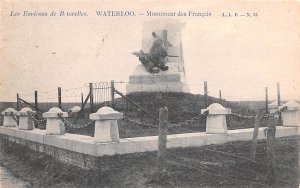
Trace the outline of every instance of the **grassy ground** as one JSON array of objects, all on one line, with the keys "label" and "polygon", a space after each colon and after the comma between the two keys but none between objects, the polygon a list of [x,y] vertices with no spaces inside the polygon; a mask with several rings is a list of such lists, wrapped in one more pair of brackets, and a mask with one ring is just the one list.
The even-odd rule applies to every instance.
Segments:
[{"label": "grassy ground", "polygon": [[84,170],[68,165],[60,163],[49,156],[30,151],[23,147],[16,144],[7,143],[2,140],[1,143],[0,165],[3,166],[23,180],[30,183],[32,187],[298,187],[299,183],[299,149],[300,137],[288,137],[284,138],[276,139],[276,172],[275,181],[271,181],[268,175],[268,170],[266,150],[266,141],[258,141],[257,158],[255,162],[249,159],[250,142],[234,142],[221,145],[212,145],[200,147],[169,149],[167,150],[166,165],[166,171],[161,181],[155,181],[156,152],[108,157],[103,158],[104,162],[110,162],[114,165],[108,170],[90,171]]},{"label": "grassy ground", "polygon": [[[120,138],[140,137],[145,136],[153,136],[158,135],[158,128],[146,127],[136,124],[130,122],[126,122],[123,120],[118,120],[118,123]],[[169,129],[169,134],[191,133],[196,132],[205,132],[206,128],[206,119],[202,119],[192,124],[186,126],[178,127],[173,127]],[[234,117],[227,116],[227,126],[229,130],[247,128],[254,128],[254,119],[238,119]],[[66,127],[67,132],[75,134],[79,134],[84,135],[93,136],[94,132],[94,124],[90,124],[92,125],[82,128],[78,129],[67,126]],[[132,117],[132,119],[138,122],[142,122],[151,123],[155,125],[159,124],[156,122],[152,122],[148,118]],[[80,124],[84,125],[90,120],[82,118],[75,124]],[[260,123],[260,127],[264,127],[268,124],[267,119],[261,119]],[[70,122],[73,122],[73,118],[68,118]]]},{"label": "grassy ground", "polygon": [[[199,115],[201,109],[205,108],[204,99],[202,95],[185,94],[171,93],[166,94],[148,93],[141,93],[137,94],[131,94],[126,96],[129,98],[155,117],[158,117],[158,109],[163,106],[167,106],[169,110],[169,122],[176,124],[189,120]],[[122,138],[145,136],[152,136],[158,134],[157,129],[146,127],[142,127],[139,125],[128,122],[124,122],[122,119],[118,121],[120,136]],[[125,101],[119,98],[115,100],[114,107],[117,110],[124,113],[124,115],[138,122],[150,123],[156,125],[159,123],[149,116],[136,108],[135,106],[128,104],[126,109]],[[243,106],[240,106],[236,103],[209,97],[209,103],[217,102],[228,108],[232,109],[232,112],[237,114],[244,115],[253,116],[255,115],[255,111]],[[206,119],[201,119],[190,125],[170,129],[170,134],[198,132],[204,132],[205,130]],[[254,126],[254,119],[240,119],[231,116],[227,116],[227,125],[229,130],[244,128],[250,128]],[[71,127],[67,127],[67,132],[77,134],[93,136],[94,130],[94,126],[92,125],[88,127],[80,129],[75,129]],[[87,109],[87,114],[82,116],[77,124],[86,124],[88,121],[88,114],[89,110]],[[262,127],[267,125],[267,119],[261,119],[260,126]],[[260,114],[264,114],[263,109],[260,109]],[[97,109],[101,107],[97,104],[95,108]],[[75,118],[69,118],[71,123]]]}]

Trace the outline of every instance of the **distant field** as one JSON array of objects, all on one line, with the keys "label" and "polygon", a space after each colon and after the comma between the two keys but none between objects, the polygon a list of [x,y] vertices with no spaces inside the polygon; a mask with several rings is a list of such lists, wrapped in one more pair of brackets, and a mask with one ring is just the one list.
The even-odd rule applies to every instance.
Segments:
[{"label": "distant field", "polygon": [[[218,102],[219,102],[225,106],[228,104],[231,106],[234,105],[232,106],[247,108],[252,110],[255,109],[260,109],[265,107],[265,101],[231,101],[221,100],[221,103],[219,99],[211,97],[209,97],[209,103]],[[58,107],[58,103],[56,102],[40,102],[39,101],[38,106],[41,110],[46,111],[53,107]],[[6,102],[0,101],[0,110],[2,111],[10,107],[16,108],[16,102]],[[65,110],[72,108],[74,106],[81,106],[81,103],[79,102],[62,102],[62,109]],[[203,95],[195,95],[189,94],[192,96],[194,96],[199,99],[199,101],[204,103],[203,98],[204,98]],[[122,100],[120,98],[116,98],[117,102],[118,101]],[[89,107],[89,101],[86,106]],[[33,101],[32,103],[31,101],[30,104],[34,105]],[[133,97],[136,98],[136,96]]]}]

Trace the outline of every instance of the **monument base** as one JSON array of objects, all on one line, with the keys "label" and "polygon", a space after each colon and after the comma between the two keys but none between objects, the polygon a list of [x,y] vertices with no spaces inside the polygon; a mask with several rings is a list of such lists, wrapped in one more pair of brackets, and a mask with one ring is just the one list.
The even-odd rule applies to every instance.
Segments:
[{"label": "monument base", "polygon": [[170,63],[166,65],[170,67],[167,71],[161,71],[160,69],[160,72],[156,74],[152,74],[146,71],[143,65],[138,65],[135,69],[133,73],[129,78],[129,83],[126,88],[127,94],[131,93],[142,92],[161,92],[165,93],[170,92],[189,93],[189,87],[185,82],[183,71],[179,69],[179,66],[175,63]]}]

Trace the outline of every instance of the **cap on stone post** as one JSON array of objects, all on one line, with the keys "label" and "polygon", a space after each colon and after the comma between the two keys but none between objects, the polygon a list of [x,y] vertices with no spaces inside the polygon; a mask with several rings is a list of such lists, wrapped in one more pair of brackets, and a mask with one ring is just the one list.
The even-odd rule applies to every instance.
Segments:
[{"label": "cap on stone post", "polygon": [[11,108],[7,108],[6,110],[2,112],[3,117],[4,115],[3,126],[6,127],[14,127],[18,126],[17,122],[13,119],[12,115],[17,115],[17,111],[15,109]]},{"label": "cap on stone post", "polygon": [[231,114],[231,109],[225,108],[220,104],[216,103],[214,103],[205,109],[201,109],[201,114],[206,113],[204,112],[208,111],[208,115],[206,121],[206,133],[213,134],[218,134],[227,133],[226,115],[229,114]]},{"label": "cap on stone post", "polygon": [[81,108],[82,107],[76,106],[73,107],[69,109],[68,110],[68,116],[70,117],[79,112],[80,112]]},{"label": "cap on stone post", "polygon": [[34,128],[34,123],[32,119],[28,117],[28,112],[29,112],[34,115],[35,114],[37,113],[30,108],[26,107],[24,108],[23,108],[18,112],[17,113],[18,117],[19,115],[19,129],[26,130],[33,130]]},{"label": "cap on stone post", "polygon": [[287,107],[287,110],[283,111],[281,114],[282,116],[283,126],[294,126],[292,127],[298,126],[296,127],[300,126],[300,107],[298,103],[294,101],[290,101],[283,105]]},{"label": "cap on stone post", "polygon": [[71,108],[68,110],[68,112],[75,113],[79,112],[81,109],[81,107],[77,106],[75,106]]},{"label": "cap on stone post", "polygon": [[123,118],[123,113],[118,112],[113,109],[110,107],[105,106],[105,107],[100,108],[96,113],[90,114],[90,118],[91,120],[95,120],[95,124],[94,141],[97,142],[118,142],[119,140],[119,134],[117,120]]},{"label": "cap on stone post", "polygon": [[65,134],[65,126],[63,122],[58,118],[58,114],[59,114],[63,117],[68,117],[68,113],[66,112],[62,112],[62,110],[60,108],[54,107],[47,112],[43,113],[43,117],[46,118],[47,118],[46,129],[46,134],[49,135],[58,135]]}]

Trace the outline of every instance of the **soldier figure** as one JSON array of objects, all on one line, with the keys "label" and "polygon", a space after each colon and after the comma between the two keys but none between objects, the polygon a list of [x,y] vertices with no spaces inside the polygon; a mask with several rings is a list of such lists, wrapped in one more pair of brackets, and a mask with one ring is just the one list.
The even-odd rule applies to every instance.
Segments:
[{"label": "soldier figure", "polygon": [[155,32],[151,32],[154,39],[152,46],[149,51],[149,53],[144,53],[141,49],[140,52],[135,52],[132,54],[136,55],[145,67],[148,72],[153,73],[157,73],[159,72],[159,68],[163,71],[164,71],[168,70],[168,66],[165,65],[168,56],[167,49],[172,46],[168,40],[167,39],[167,31],[163,30],[162,34],[162,38],[160,38]]}]

